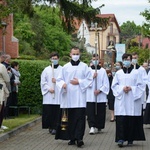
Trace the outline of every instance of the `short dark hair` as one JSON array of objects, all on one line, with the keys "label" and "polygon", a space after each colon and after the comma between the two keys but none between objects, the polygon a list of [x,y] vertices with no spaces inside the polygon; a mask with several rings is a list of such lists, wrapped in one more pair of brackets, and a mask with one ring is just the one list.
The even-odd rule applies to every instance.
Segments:
[{"label": "short dark hair", "polygon": [[59,59],[59,54],[57,52],[53,52],[50,54],[50,58],[55,57],[53,56],[57,56]]},{"label": "short dark hair", "polygon": [[138,55],[138,53],[137,52],[133,52],[132,55]]},{"label": "short dark hair", "polygon": [[131,61],[132,59],[132,55],[130,54],[124,53],[122,56],[122,60],[127,59],[129,56]]},{"label": "short dark hair", "polygon": [[19,63],[15,61],[11,62],[11,67],[14,68],[14,67],[19,65]]},{"label": "short dark hair", "polygon": [[74,48],[74,50],[79,50],[80,51],[79,47],[75,46],[71,48],[71,52]]},{"label": "short dark hair", "polygon": [[99,55],[94,53],[92,57],[98,57]]}]

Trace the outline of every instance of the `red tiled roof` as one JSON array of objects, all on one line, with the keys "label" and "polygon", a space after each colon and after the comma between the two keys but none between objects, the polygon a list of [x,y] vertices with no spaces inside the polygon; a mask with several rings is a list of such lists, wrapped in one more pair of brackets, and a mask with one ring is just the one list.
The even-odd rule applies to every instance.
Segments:
[{"label": "red tiled roof", "polygon": [[96,15],[97,17],[104,18],[110,18],[110,22],[115,22],[115,23],[117,27],[119,32],[121,32],[121,30],[118,23],[114,14],[100,14]]}]

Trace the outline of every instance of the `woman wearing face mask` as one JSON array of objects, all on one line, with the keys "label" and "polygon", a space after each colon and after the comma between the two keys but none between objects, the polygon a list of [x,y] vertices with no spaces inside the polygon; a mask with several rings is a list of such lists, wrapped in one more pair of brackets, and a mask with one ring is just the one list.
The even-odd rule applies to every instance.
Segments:
[{"label": "woman wearing face mask", "polygon": [[59,62],[59,57],[58,53],[54,52],[50,54],[50,60],[52,64],[45,68],[42,73],[41,76],[41,90],[43,97],[43,104],[42,121],[42,128],[45,129],[49,129],[49,132],[54,135],[56,132],[56,128],[57,120],[59,116],[58,117],[60,107],[59,96],[58,98],[59,91],[57,87],[53,85],[55,85],[56,79],[59,73],[61,72],[62,66],[60,66],[58,62]]},{"label": "woman wearing face mask", "polygon": [[116,66],[115,67],[116,71],[117,71],[123,68],[123,65],[121,61],[117,61],[119,62],[116,62]]},{"label": "woman wearing face mask", "polygon": [[111,88],[112,88],[114,96],[115,96],[115,108],[114,106],[116,121],[116,140],[115,140],[118,144],[119,147],[122,147],[124,142],[128,140],[128,145],[132,145],[134,140],[145,140],[144,130],[143,129],[143,125],[141,124],[142,106],[141,96],[142,96],[145,87],[143,83],[140,75],[137,69],[133,69],[133,67],[131,64],[132,59],[132,55],[124,53],[122,57],[123,63],[123,69],[117,71],[115,76],[113,80]]}]

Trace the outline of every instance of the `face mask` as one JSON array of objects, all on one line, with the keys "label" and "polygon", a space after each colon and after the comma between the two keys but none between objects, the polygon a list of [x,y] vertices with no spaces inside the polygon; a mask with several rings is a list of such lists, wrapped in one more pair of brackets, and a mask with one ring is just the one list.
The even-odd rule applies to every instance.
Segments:
[{"label": "face mask", "polygon": [[123,61],[123,65],[127,68],[129,68],[131,64],[131,62],[129,61]]},{"label": "face mask", "polygon": [[119,66],[114,67],[117,69],[115,70],[120,70],[122,68]]},{"label": "face mask", "polygon": [[58,60],[51,60],[54,65],[57,65],[58,64]]},{"label": "face mask", "polygon": [[135,64],[137,63],[137,59],[132,59],[132,63]]},{"label": "face mask", "polygon": [[80,56],[81,55],[72,55],[72,60],[75,61],[75,62],[79,60]]},{"label": "face mask", "polygon": [[94,65],[98,65],[99,63],[99,61],[97,60],[92,60],[92,64]]}]

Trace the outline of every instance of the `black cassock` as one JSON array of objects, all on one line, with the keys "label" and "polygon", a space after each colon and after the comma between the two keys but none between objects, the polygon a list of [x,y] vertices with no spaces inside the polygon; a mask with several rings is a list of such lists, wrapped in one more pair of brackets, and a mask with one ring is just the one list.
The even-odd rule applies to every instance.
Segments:
[{"label": "black cassock", "polygon": [[[65,109],[66,110],[66,114],[68,118],[68,122],[66,123],[62,122],[62,118],[64,114],[64,109],[62,109],[60,111],[60,115],[59,122],[57,126],[55,139],[68,140],[83,140],[84,133],[85,129],[85,108],[67,108],[69,109]],[[62,125],[66,125],[66,130],[64,130],[62,129]]]}]

